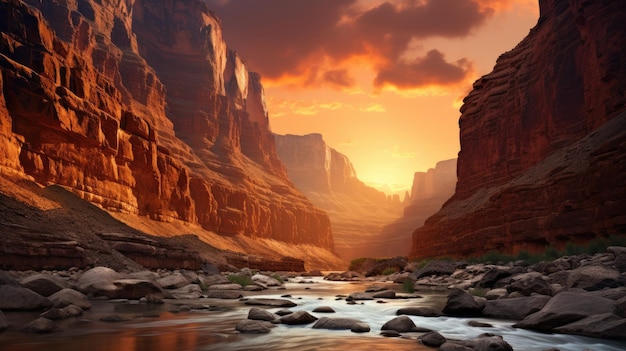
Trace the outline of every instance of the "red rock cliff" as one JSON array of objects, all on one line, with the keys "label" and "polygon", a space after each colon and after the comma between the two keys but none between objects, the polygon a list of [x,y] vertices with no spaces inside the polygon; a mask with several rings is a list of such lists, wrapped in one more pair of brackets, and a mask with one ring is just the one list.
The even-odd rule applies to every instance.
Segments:
[{"label": "red rock cliff", "polygon": [[102,0],[17,1],[0,0],[0,158],[1,173],[31,177],[41,184],[60,184],[85,199],[109,209],[134,213],[163,221],[178,220],[201,224],[204,228],[226,235],[239,234],[332,248],[333,243],[328,216],[315,207],[291,185],[277,156],[273,136],[269,129],[260,77],[248,71],[236,53],[228,51],[221,35],[221,24],[202,1]]},{"label": "red rock cliff", "polygon": [[614,1],[568,1],[540,0],[540,18],[537,25],[517,47],[500,57],[492,72],[475,82],[473,91],[465,98],[459,123],[461,147],[458,162],[458,181],[455,195],[443,208],[414,233],[411,256],[478,255],[489,250],[516,252],[520,250],[541,250],[547,245],[562,245],[567,241],[582,242],[593,237],[624,233],[626,226],[626,187],[621,179],[626,175],[624,154],[625,140],[623,123],[626,97],[626,9],[622,3]]}]

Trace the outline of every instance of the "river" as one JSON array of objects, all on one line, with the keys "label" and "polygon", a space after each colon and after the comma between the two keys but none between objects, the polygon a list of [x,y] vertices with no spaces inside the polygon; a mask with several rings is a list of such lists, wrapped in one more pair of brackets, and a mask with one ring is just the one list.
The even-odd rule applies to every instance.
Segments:
[{"label": "river", "polygon": [[[299,326],[279,325],[268,334],[241,334],[235,331],[235,324],[246,317],[250,307],[237,300],[199,299],[185,302],[191,306],[195,304],[208,305],[212,308],[177,313],[169,312],[182,301],[168,301],[163,305],[149,305],[123,301],[94,301],[93,307],[82,316],[59,322],[60,331],[48,334],[27,334],[12,328],[0,334],[0,351],[138,351],[223,350],[434,350],[420,344],[415,340],[420,333],[404,333],[404,338],[387,338],[379,335],[382,325],[396,316],[396,312],[400,307],[429,305],[442,308],[446,298],[446,291],[422,290],[416,292],[422,298],[413,298],[386,300],[384,304],[376,301],[360,301],[354,305],[347,304],[345,300],[336,300],[336,296],[365,290],[367,286],[381,283],[361,282],[331,282],[316,278],[296,278],[294,282],[286,282],[284,290],[268,290],[258,293],[249,293],[249,297],[281,298],[285,294],[291,295],[289,299],[299,305],[290,309],[311,311],[318,306],[329,306],[336,310],[334,314],[311,313],[318,316],[358,318],[371,326],[371,333],[357,334],[347,331],[335,331],[312,329],[311,325]],[[469,339],[484,333],[500,334],[517,351],[531,351],[557,348],[562,351],[626,351],[626,342],[613,341],[566,335],[543,334],[510,327],[515,322],[482,318],[420,317],[410,316],[417,326],[436,330],[447,338],[458,339]],[[12,326],[22,325],[36,318],[36,313],[14,312],[4,312]],[[127,321],[114,323],[100,321],[100,317],[115,314],[126,317]],[[490,323],[493,327],[478,328],[467,325],[470,320]],[[401,286],[388,283],[395,291],[400,291]]]}]

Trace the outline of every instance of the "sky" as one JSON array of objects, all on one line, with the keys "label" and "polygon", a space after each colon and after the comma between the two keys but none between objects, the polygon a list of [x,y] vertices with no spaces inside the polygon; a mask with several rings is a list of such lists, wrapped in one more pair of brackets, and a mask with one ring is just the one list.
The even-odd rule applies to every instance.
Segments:
[{"label": "sky", "polygon": [[410,189],[414,173],[435,167],[437,162],[457,157],[459,149],[459,108],[475,80],[491,71],[499,55],[514,48],[536,23],[539,13],[538,0],[228,0],[204,0],[222,21],[223,35],[229,49],[237,51],[249,70],[261,73],[272,131],[278,134],[298,134],[321,133],[329,146],[348,156],[362,181],[388,193],[401,193]]}]

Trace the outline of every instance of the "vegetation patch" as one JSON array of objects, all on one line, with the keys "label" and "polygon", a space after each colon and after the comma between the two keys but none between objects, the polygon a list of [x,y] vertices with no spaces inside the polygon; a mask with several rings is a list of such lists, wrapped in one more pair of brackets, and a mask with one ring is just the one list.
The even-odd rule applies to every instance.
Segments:
[{"label": "vegetation patch", "polygon": [[397,267],[389,267],[382,271],[382,275],[389,275],[395,273],[397,273],[399,271]]},{"label": "vegetation patch", "polygon": [[233,283],[239,284],[243,287],[244,287],[253,283],[252,282],[251,277],[247,275],[231,274],[227,276],[227,279]]}]

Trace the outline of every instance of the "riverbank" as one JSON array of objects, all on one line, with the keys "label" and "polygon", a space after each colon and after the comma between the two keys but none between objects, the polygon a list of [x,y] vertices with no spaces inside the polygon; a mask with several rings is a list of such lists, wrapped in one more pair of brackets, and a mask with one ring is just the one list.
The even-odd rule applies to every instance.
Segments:
[{"label": "riverbank", "polygon": [[[427,345],[443,350],[481,350],[491,344],[516,350],[620,350],[626,348],[623,313],[626,293],[621,262],[625,248],[610,248],[606,253],[590,256],[566,257],[534,265],[519,262],[503,265],[480,264],[472,265],[462,262],[434,261],[422,266],[418,263],[408,263],[396,273],[370,276],[350,271],[320,276],[321,272],[258,272],[247,269],[231,272],[171,270],[124,273],[101,267],[85,270],[74,269],[52,272],[0,272],[0,303],[4,312],[0,320],[0,344],[15,350],[55,349],[69,350],[78,336],[83,350],[87,345],[94,351],[121,347],[125,341],[134,343],[136,350],[165,350],[158,345],[169,345],[169,349],[199,350],[294,349],[355,349],[428,349]],[[547,326],[556,334],[536,333]],[[564,334],[584,334],[598,337],[592,339]],[[102,334],[108,335],[106,343]]]}]

